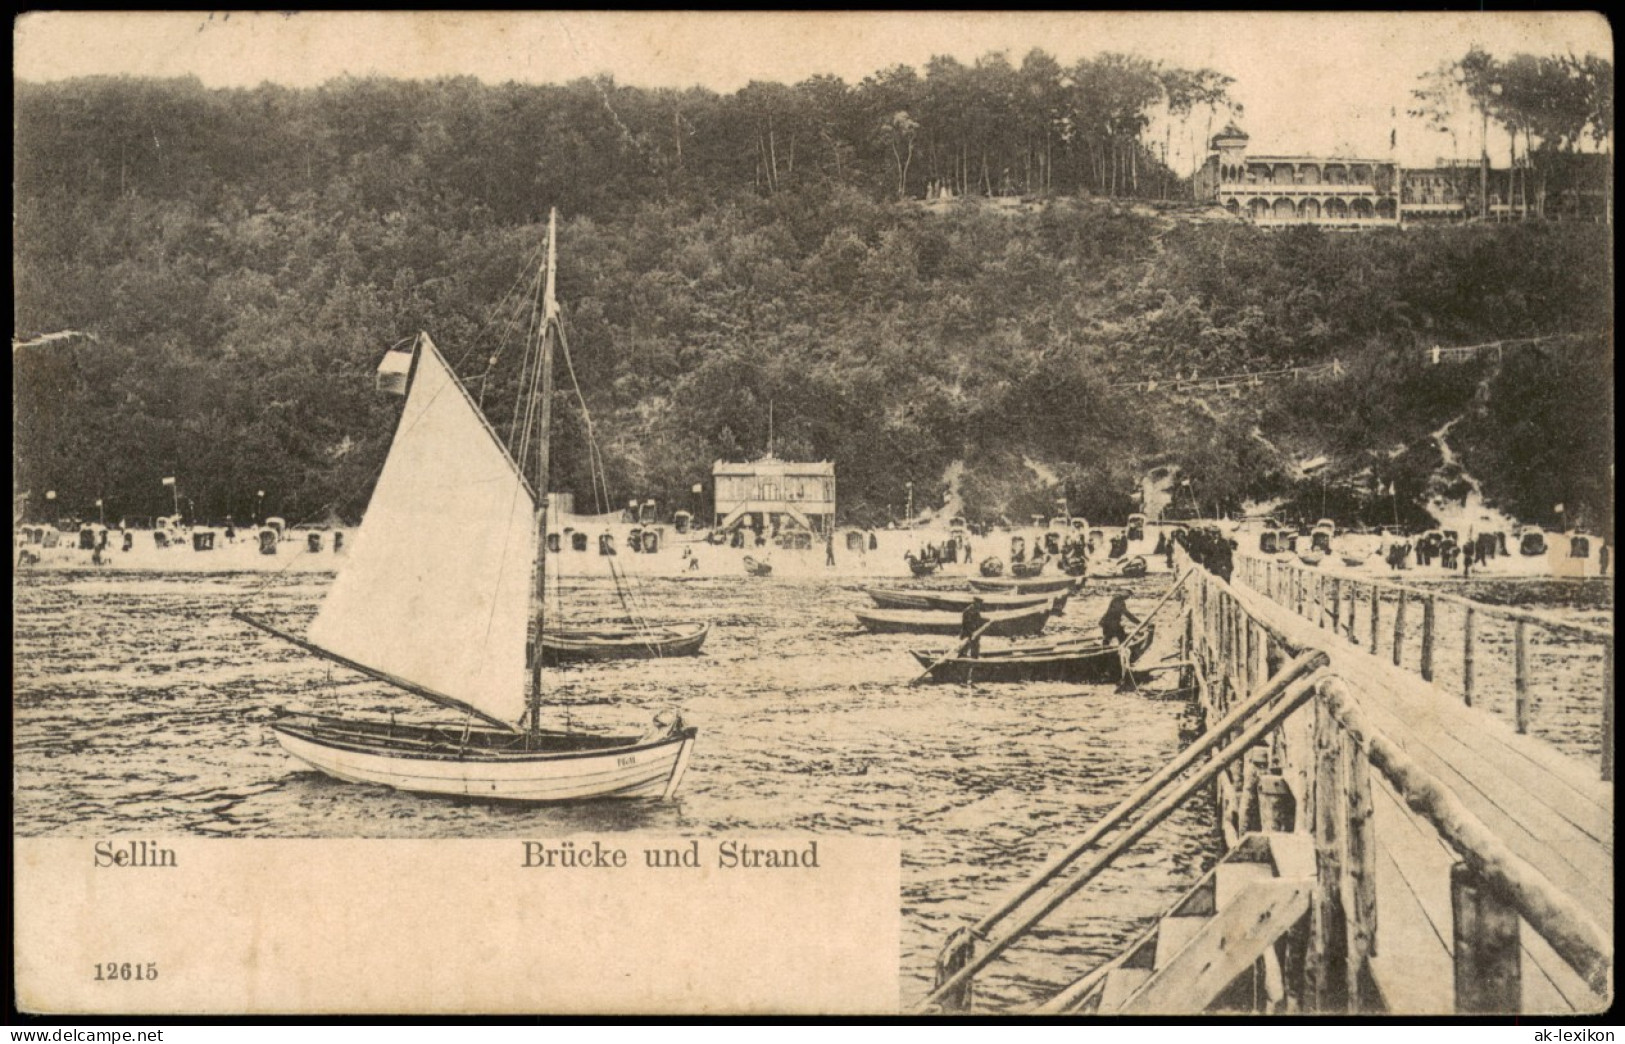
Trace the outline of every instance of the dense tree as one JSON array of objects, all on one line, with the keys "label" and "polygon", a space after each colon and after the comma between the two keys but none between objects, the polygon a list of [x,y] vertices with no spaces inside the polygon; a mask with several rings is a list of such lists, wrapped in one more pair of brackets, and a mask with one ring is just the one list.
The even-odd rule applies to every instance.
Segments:
[{"label": "dense tree", "polygon": [[[900,510],[903,482],[939,494],[949,465],[963,461],[966,509],[988,517],[1050,510],[1057,496],[1092,518],[1120,517],[1147,468],[1179,467],[1209,509],[1300,491],[1296,460],[1330,452],[1340,482],[1370,467],[1398,435],[1413,440],[1465,411],[1485,373],[1395,366],[1425,346],[1612,327],[1606,230],[1583,226],[1504,226],[1339,236],[1187,221],[1150,207],[1068,197],[1177,195],[1146,149],[1154,113],[1192,119],[1223,102],[1226,78],[1111,55],[1065,68],[1037,50],[1015,65],[1002,56],[883,71],[853,87],[824,76],[790,87],[758,83],[734,95],[629,89],[604,78],[547,87],[343,79],[314,90],[208,91],[194,81],[83,81],[19,87],[15,112],[14,297],[18,335],[78,328],[98,340],[14,355],[18,488],[59,491],[62,509],[87,515],[101,496],[115,517],[168,510],[162,476],[174,474],[196,514],[245,517],[258,505],[295,518],[358,514],[391,434],[399,403],[372,395],[371,371],[383,349],[426,329],[449,355],[500,434],[513,429],[520,354],[502,344],[528,294],[549,205],[563,212],[560,284],[573,353],[560,378],[555,484],[587,502],[649,496],[684,506],[717,457],[748,458],[767,448],[770,409],[778,452],[837,461],[846,516],[874,522]],[[1491,415],[1470,465],[1505,504],[1534,504],[1547,495],[1520,471],[1508,436],[1570,438],[1572,417],[1496,401],[1518,395],[1509,377],[1488,383]],[[1342,381],[1306,385],[1272,410],[1268,396],[1140,395],[1126,383],[1331,361],[1347,364]],[[1592,112],[1580,126],[1531,123],[1536,142],[1611,134],[1611,110],[1594,90],[1608,68],[1570,61]],[[944,186],[956,194],[1032,194],[1028,208],[924,208],[910,202]],[[1594,459],[1547,460],[1571,505],[1595,502]],[[1581,372],[1556,366],[1516,373],[1535,383],[1573,380]],[[589,435],[602,449],[606,483],[590,476]]]}]

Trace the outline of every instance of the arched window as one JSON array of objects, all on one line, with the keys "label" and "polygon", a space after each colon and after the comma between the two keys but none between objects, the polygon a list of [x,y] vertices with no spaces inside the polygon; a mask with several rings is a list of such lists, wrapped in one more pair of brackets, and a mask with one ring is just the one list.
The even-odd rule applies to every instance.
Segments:
[{"label": "arched window", "polygon": [[1302,204],[1300,210],[1300,216],[1306,220],[1318,221],[1321,217],[1321,207],[1319,201],[1315,199],[1305,199]]},{"label": "arched window", "polygon": [[1324,217],[1329,220],[1346,220],[1350,214],[1347,202],[1339,198],[1334,198],[1326,201],[1324,209]]},{"label": "arched window", "polygon": [[1295,182],[1294,175],[1294,166],[1289,163],[1277,163],[1274,169],[1273,176],[1275,184],[1292,184]]},{"label": "arched window", "polygon": [[1275,220],[1294,220],[1297,215],[1295,205],[1291,199],[1282,198],[1275,201],[1272,215]]},{"label": "arched window", "polygon": [[1267,200],[1260,198],[1253,198],[1249,203],[1249,215],[1254,221],[1268,219],[1270,212],[1270,206]]},{"label": "arched window", "polygon": [[1393,220],[1396,216],[1396,206],[1393,198],[1384,198],[1377,203],[1376,212],[1378,217],[1387,220]]},{"label": "arched window", "polygon": [[1317,185],[1321,183],[1321,171],[1319,165],[1315,164],[1302,164],[1299,168],[1301,182],[1306,185]]},{"label": "arched window", "polygon": [[1351,213],[1353,218],[1357,220],[1370,220],[1373,216],[1373,210],[1371,202],[1362,198],[1354,200],[1351,206]]}]

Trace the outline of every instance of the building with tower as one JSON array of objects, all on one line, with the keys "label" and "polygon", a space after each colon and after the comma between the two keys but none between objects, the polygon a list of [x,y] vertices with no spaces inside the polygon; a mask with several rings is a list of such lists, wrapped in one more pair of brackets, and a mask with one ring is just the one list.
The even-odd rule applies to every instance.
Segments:
[{"label": "building with tower", "polygon": [[1211,140],[1212,151],[1192,180],[1196,200],[1213,203],[1262,227],[1309,224],[1345,228],[1394,227],[1400,223],[1399,174],[1395,162],[1364,158],[1248,154],[1249,135],[1231,123]]}]

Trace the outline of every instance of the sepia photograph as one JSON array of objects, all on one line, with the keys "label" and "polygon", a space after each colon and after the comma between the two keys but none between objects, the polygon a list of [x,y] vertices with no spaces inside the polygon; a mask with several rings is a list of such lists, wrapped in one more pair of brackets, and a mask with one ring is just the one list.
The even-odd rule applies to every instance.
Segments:
[{"label": "sepia photograph", "polygon": [[147,1015],[1584,1016],[1614,1003],[1614,48],[1599,13],[576,12],[33,12],[14,20],[13,641],[14,1004],[31,1016]]}]

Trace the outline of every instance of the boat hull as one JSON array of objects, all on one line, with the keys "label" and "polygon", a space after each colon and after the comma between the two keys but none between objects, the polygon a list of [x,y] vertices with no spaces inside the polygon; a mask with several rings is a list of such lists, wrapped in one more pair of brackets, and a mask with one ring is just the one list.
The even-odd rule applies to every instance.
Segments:
[{"label": "boat hull", "polygon": [[301,718],[281,720],[272,726],[283,749],[320,772],[345,781],[380,785],[414,793],[528,803],[551,803],[608,799],[669,799],[677,790],[691,757],[696,730],[682,727],[654,740],[595,738],[550,734],[539,749],[525,750],[523,734],[444,726],[397,726],[392,723],[331,718]]},{"label": "boat hull", "polygon": [[1054,593],[1074,590],[1084,582],[1080,579],[1068,576],[1028,579],[1004,579],[973,578],[968,581],[973,590],[1025,594]]},{"label": "boat hull", "polygon": [[[1011,650],[992,653],[979,658],[957,657],[941,660],[941,654],[915,650],[910,652],[928,672],[927,680],[942,683],[1059,681],[1078,684],[1115,683],[1122,679],[1122,666],[1118,648],[1091,642],[1071,647],[1055,647],[1048,650]],[[1154,627],[1149,626],[1135,638],[1131,648],[1131,662],[1143,655],[1153,639]]]},{"label": "boat hull", "polygon": [[566,663],[632,659],[656,659],[697,655],[709,634],[709,623],[690,626],[648,629],[626,628],[544,632],[542,644],[544,663],[551,665]]},{"label": "boat hull", "polygon": [[1056,595],[1040,593],[1030,594],[1007,594],[893,589],[883,588],[868,588],[867,593],[879,608],[886,609],[947,611],[962,613],[974,599],[980,597],[986,611],[1003,611],[1035,607],[1054,601],[1053,613],[1063,612],[1069,591]]},{"label": "boat hull", "polygon": [[[872,633],[903,633],[959,636],[962,624],[961,614],[952,612],[893,610],[872,612],[860,611],[855,613],[860,624]],[[1048,600],[1034,608],[984,614],[986,636],[1003,637],[1031,636],[1041,633],[1048,621],[1050,609]]]}]

